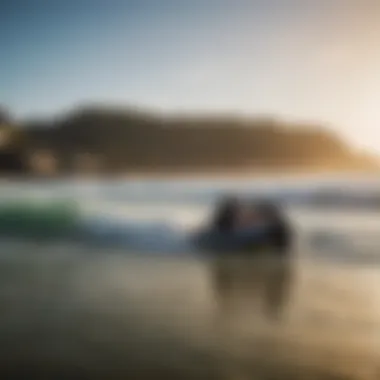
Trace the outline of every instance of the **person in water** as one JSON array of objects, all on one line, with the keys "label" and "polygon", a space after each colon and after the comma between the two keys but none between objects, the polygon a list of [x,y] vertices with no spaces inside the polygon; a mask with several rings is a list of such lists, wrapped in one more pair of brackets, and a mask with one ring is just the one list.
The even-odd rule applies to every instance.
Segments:
[{"label": "person in water", "polygon": [[199,235],[198,245],[210,248],[217,253],[232,253],[238,250],[242,252],[252,253],[261,247],[271,248],[284,254],[291,246],[293,234],[285,217],[278,206],[272,202],[262,202],[251,204],[241,204],[237,197],[229,196],[224,198],[217,208],[215,213],[212,218],[210,225],[211,229],[207,230]]},{"label": "person in water", "polygon": [[259,225],[263,218],[261,218],[257,211],[255,206],[242,204],[237,197],[229,196],[224,198],[217,208],[211,224],[213,228],[216,232],[224,233],[237,232],[240,230],[248,230]]},{"label": "person in water", "polygon": [[216,213],[213,218],[212,224],[214,229],[218,232],[223,233],[227,233],[231,232],[234,228],[236,223],[236,217],[240,207],[239,201],[236,197],[232,196],[227,196],[221,203],[217,209]]},{"label": "person in water", "polygon": [[293,241],[293,232],[290,227],[290,223],[282,212],[279,206],[272,202],[265,202],[258,206],[258,211],[262,218],[264,222],[269,225],[269,229],[267,235],[267,245],[271,247],[276,251],[280,253],[285,254],[289,251],[292,245]]},{"label": "person in water", "polygon": [[235,226],[237,230],[251,229],[252,228],[259,226],[260,222],[260,217],[257,212],[256,208],[254,207],[248,206],[250,207],[244,206],[246,207],[241,207],[238,213],[237,214],[236,222]]},{"label": "person in water", "polygon": [[[215,216],[213,228],[227,236],[227,240],[235,237],[249,242],[251,236],[256,236],[254,246],[249,250],[249,243],[245,245],[248,254],[241,255],[232,250],[228,255],[221,254],[216,256],[212,264],[212,281],[221,317],[227,317],[235,308],[231,306],[235,301],[235,294],[241,288],[253,298],[261,289],[261,293],[265,314],[270,318],[276,320],[281,316],[288,299],[292,276],[291,263],[288,255],[292,240],[292,234],[288,222],[282,213],[279,206],[271,202],[262,202],[244,206],[239,203],[236,198],[228,198],[220,206]],[[263,253],[259,256],[270,258],[270,261],[254,260],[258,252]],[[237,257],[238,261],[233,260]]]}]

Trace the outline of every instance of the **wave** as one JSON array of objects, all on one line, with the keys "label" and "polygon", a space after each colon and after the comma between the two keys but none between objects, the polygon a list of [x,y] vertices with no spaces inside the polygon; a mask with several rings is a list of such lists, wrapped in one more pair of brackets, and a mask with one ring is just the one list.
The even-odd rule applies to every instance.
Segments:
[{"label": "wave", "polygon": [[195,252],[190,240],[191,235],[190,230],[176,226],[172,223],[166,221],[136,220],[117,220],[105,217],[98,217],[87,220],[80,230],[80,239],[89,244],[103,245],[109,247],[115,246],[122,247],[131,251],[150,253],[170,254],[174,255],[187,254]]},{"label": "wave", "polygon": [[[77,227],[71,237],[89,244],[120,247],[126,250],[134,250],[142,252],[155,252],[163,254],[179,254],[195,251],[188,241],[192,231],[205,221],[210,210],[217,197],[226,192],[234,192],[246,196],[276,196],[302,203],[321,191],[327,182],[281,181],[267,180],[232,180],[196,180],[141,180],[127,181],[123,180],[107,181],[70,181],[60,180],[46,183],[28,182],[23,184],[11,182],[2,185],[0,192],[0,199],[14,199],[73,200],[79,205],[81,216]],[[293,218],[296,225],[303,228],[307,219],[314,219],[313,224],[320,223],[315,219],[319,219],[323,226],[328,219],[332,219],[331,213],[310,217],[310,210],[302,211],[302,222],[297,216]],[[350,219],[347,215],[336,222],[332,222],[332,234]],[[347,249],[348,238],[346,238],[344,249]],[[361,186],[371,188],[370,183]],[[358,222],[364,227],[363,221]]]}]

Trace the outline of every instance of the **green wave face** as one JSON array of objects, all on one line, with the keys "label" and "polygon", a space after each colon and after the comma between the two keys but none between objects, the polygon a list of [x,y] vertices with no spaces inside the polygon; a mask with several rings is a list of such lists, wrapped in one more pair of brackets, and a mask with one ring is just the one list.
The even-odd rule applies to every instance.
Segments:
[{"label": "green wave face", "polygon": [[47,236],[63,234],[74,228],[79,220],[79,211],[75,204],[68,202],[51,202],[46,204],[24,201],[16,201],[7,203],[0,204],[0,234],[36,236]]}]

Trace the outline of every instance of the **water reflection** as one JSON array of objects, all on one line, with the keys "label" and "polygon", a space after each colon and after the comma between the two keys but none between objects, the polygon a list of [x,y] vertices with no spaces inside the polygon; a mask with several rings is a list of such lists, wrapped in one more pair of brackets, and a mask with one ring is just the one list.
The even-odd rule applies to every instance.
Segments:
[{"label": "water reflection", "polygon": [[[212,284],[219,310],[220,316],[229,318],[237,313],[247,311],[253,313],[262,312],[265,317],[274,320],[279,320],[282,318],[289,300],[292,281],[292,265],[291,260],[287,257],[260,256],[250,257],[242,255],[225,256],[214,259],[211,264],[211,272]],[[257,306],[257,300],[261,309],[251,308]]]},{"label": "water reflection", "polygon": [[[343,270],[310,266],[306,263],[297,263],[296,267],[265,261],[203,261],[198,258],[146,258],[123,251],[81,250],[76,247],[20,244],[1,246],[0,273],[0,377],[7,379],[25,378],[32,379],[156,379],[161,376],[167,379],[218,379],[235,380],[239,378],[258,379],[369,379],[375,374],[378,350],[374,340],[375,328],[379,316],[375,311],[372,289],[380,283],[375,273],[368,284],[368,274]],[[216,312],[228,310],[234,317],[243,314],[249,317],[234,324],[226,317],[222,329],[215,322],[215,294],[220,299]],[[316,321],[320,317],[325,320],[339,319],[340,314],[345,315],[346,329],[331,329]],[[359,317],[368,323],[358,332],[354,322]],[[268,323],[267,316],[280,318],[281,323]]]}]

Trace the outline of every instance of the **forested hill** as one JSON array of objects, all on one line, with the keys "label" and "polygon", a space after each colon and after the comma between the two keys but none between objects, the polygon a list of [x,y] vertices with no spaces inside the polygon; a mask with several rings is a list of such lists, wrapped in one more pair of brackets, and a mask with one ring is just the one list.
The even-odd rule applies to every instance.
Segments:
[{"label": "forested hill", "polygon": [[227,116],[171,116],[146,112],[141,112],[131,109],[124,110],[100,107],[88,107],[78,109],[59,118],[39,121],[27,121],[16,127],[21,128],[23,135],[22,149],[30,153],[41,151],[49,151],[59,162],[60,170],[73,170],[73,158],[86,153],[96,158],[104,170],[108,172],[189,170],[194,171],[206,171],[215,169],[294,168],[337,167],[359,169],[365,169],[376,166],[375,160],[358,154],[340,138],[322,126],[284,123],[278,120],[266,118],[247,119]]}]

